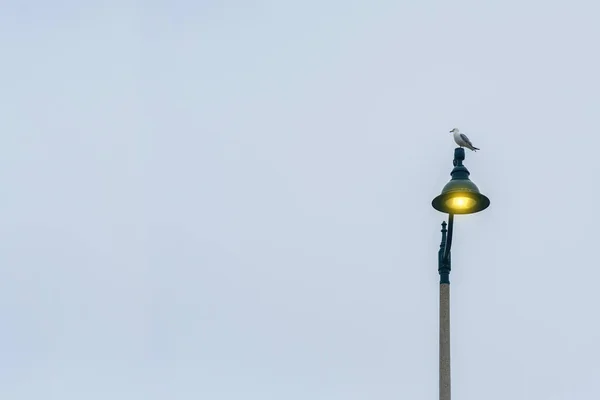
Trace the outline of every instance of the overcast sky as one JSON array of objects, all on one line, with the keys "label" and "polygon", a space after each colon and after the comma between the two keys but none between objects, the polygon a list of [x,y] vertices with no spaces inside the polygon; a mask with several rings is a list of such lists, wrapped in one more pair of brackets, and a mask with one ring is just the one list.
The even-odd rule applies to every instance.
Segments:
[{"label": "overcast sky", "polygon": [[13,400],[54,399],[350,400],[435,399],[438,395],[438,294],[437,253],[443,216],[430,203],[450,177],[454,144],[449,130],[457,126],[482,150],[465,158],[473,180],[492,201],[486,212],[455,218],[451,306],[453,398],[460,399],[600,399],[598,212],[600,77],[598,6],[595,1],[447,1],[258,0],[144,1],[4,0],[0,20],[0,398]]}]

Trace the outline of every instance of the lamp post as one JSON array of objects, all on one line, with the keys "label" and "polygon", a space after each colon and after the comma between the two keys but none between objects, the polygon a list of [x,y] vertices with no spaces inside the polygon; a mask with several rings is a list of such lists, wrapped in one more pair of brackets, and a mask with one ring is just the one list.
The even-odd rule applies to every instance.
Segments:
[{"label": "lamp post", "polygon": [[442,238],[438,255],[438,269],[440,276],[440,303],[439,326],[439,400],[451,400],[450,335],[449,276],[451,269],[451,251],[454,219],[454,214],[470,214],[482,211],[490,205],[489,199],[481,193],[478,188],[469,178],[470,173],[463,164],[465,157],[465,150],[461,147],[454,150],[454,167],[451,173],[451,179],[444,187],[441,194],[432,200],[432,205],[436,210],[448,214],[448,223],[442,221]]}]

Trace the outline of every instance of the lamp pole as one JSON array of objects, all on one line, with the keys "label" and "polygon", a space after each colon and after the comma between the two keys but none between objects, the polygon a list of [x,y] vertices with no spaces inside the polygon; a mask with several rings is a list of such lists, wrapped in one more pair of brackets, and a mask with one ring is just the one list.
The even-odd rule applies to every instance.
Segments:
[{"label": "lamp pole", "polygon": [[463,164],[465,153],[463,148],[456,148],[454,152],[453,168],[450,182],[443,188],[442,193],[432,201],[432,206],[437,210],[448,214],[448,223],[442,221],[442,237],[438,257],[438,270],[440,277],[439,339],[439,400],[451,400],[451,373],[450,350],[450,282],[449,277],[451,269],[451,249],[455,214],[472,214],[486,209],[490,203],[489,199],[481,193],[478,188],[469,178],[470,173]]},{"label": "lamp pole", "polygon": [[439,333],[439,400],[451,400],[451,373],[450,350],[450,287],[449,276],[451,268],[450,257],[450,250],[453,220],[453,214],[449,214],[449,220],[448,231],[446,222],[442,222],[442,241],[440,245],[438,260],[438,269],[440,277]]}]

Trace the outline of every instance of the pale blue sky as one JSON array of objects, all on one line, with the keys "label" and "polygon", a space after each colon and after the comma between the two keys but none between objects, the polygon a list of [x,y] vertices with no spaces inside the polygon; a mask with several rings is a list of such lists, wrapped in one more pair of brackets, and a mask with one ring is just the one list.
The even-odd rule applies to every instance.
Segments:
[{"label": "pale blue sky", "polygon": [[600,106],[599,6],[593,1],[554,2],[550,1],[302,1],[5,1],[0,11],[0,139],[0,399],[101,399],[312,400],[431,399],[437,396],[438,295],[437,254],[442,216],[429,205],[449,178],[454,145],[448,130],[460,127],[482,151],[466,155],[472,179],[493,203],[484,213],[456,218],[452,277],[452,357],[453,397],[461,399],[599,399],[598,256],[598,113]]}]

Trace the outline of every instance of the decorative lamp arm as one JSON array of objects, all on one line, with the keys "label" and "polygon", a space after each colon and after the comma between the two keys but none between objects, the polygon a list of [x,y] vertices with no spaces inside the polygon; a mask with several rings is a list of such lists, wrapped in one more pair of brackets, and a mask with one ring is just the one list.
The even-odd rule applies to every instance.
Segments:
[{"label": "decorative lamp arm", "polygon": [[453,228],[454,214],[449,214],[448,223],[446,242],[444,248],[445,248],[443,258],[444,261],[448,260],[450,253],[452,242],[453,232]]},{"label": "decorative lamp arm", "polygon": [[440,276],[440,284],[449,284],[449,276],[451,269],[451,251],[450,253],[452,242],[453,228],[454,214],[449,214],[448,223],[444,222],[442,224],[442,238],[438,255],[438,269]]}]

